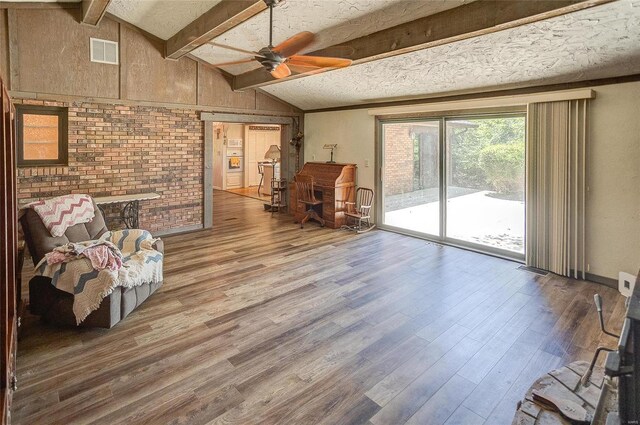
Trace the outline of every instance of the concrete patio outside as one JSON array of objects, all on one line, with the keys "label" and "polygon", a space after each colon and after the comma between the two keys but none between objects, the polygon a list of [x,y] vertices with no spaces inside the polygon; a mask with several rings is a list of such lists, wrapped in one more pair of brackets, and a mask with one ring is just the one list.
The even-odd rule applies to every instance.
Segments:
[{"label": "concrete patio outside", "polygon": [[[495,192],[484,190],[450,187],[447,203],[447,226],[446,233],[448,237],[510,251],[520,254],[524,253],[524,230],[525,226],[524,201],[503,199],[493,196]],[[390,196],[385,199],[385,207],[384,224],[432,235],[439,234],[439,215],[438,188],[419,191]]]}]

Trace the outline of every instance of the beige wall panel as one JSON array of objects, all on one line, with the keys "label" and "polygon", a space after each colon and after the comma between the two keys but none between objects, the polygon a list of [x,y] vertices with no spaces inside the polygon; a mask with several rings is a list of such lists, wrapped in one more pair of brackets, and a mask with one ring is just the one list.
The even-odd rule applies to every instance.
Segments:
[{"label": "beige wall panel", "polygon": [[109,98],[118,98],[119,71],[117,65],[94,63],[90,62],[90,37],[118,41],[118,24],[105,18],[98,28],[79,24],[81,9],[20,9],[15,11],[17,15],[17,69],[19,73],[19,85],[11,89],[20,91]]},{"label": "beige wall panel", "polygon": [[256,109],[263,110],[271,110],[281,112],[285,112],[290,113],[295,111],[293,107],[283,102],[281,102],[263,93],[256,92]]},{"label": "beige wall panel", "polygon": [[640,82],[595,87],[596,97],[590,104],[589,123],[590,134],[587,143],[587,184],[589,188],[586,203],[586,259],[590,266],[590,273],[616,279],[620,270],[637,275],[640,265],[640,155],[640,102]]},{"label": "beige wall panel", "polygon": [[226,108],[249,109],[253,109],[256,107],[255,90],[248,90],[244,92],[233,92],[229,83],[223,75],[213,70],[201,65],[199,68],[199,104],[209,106],[221,106]]},{"label": "beige wall panel", "polygon": [[150,40],[136,31],[123,26],[122,31],[122,51],[127,57],[123,61],[126,65],[126,99],[133,100],[188,104],[196,104],[197,63],[191,59],[183,58],[177,61],[163,59],[161,44]]},{"label": "beige wall panel", "polygon": [[7,22],[7,11],[8,10],[4,9],[0,11],[0,74],[5,82],[9,83],[9,47],[8,43]]}]

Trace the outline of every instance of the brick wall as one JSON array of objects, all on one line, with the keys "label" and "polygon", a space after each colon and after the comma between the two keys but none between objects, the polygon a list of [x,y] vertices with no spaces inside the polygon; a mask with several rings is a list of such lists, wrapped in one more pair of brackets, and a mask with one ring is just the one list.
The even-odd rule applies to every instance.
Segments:
[{"label": "brick wall", "polygon": [[[161,199],[140,202],[140,227],[153,231],[161,231],[202,224],[203,206],[203,172],[204,126],[197,111],[143,106],[128,106],[98,103],[74,102],[56,102],[14,99],[14,103],[68,107],[69,123],[69,165],[64,167],[30,167],[18,169],[18,197],[21,204],[34,200],[72,193],[87,193],[93,196],[103,196],[155,192],[161,194]],[[106,211],[109,216],[118,212],[111,208]]]},{"label": "brick wall", "polygon": [[399,123],[397,124],[384,124],[384,157],[385,195],[388,196],[413,191],[413,140],[410,133],[410,125]]}]

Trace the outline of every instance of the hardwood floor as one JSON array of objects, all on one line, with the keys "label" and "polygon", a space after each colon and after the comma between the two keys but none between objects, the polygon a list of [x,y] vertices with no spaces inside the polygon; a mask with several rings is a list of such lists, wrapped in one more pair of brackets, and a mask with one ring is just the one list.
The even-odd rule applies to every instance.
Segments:
[{"label": "hardwood floor", "polygon": [[264,213],[261,201],[222,192],[214,192],[214,229],[166,238],[165,285],[130,316],[111,330],[56,328],[28,316],[20,339],[18,356],[19,384],[13,411],[14,424],[436,424],[510,424],[516,405],[534,379],[551,369],[578,359],[589,359],[599,341],[614,345],[614,339],[600,335],[591,297],[598,291],[604,298],[607,326],[618,332],[625,303],[616,291],[599,285],[550,275],[541,276],[518,269],[519,264],[382,231],[359,234],[322,228],[311,222],[301,230],[287,215]]},{"label": "hardwood floor", "polygon": [[[248,197],[260,200],[266,202],[270,202],[271,198],[270,196],[262,194],[263,193],[258,193],[258,186],[251,186],[249,187],[233,189],[228,189],[226,192]],[[266,182],[269,183],[271,182]]]}]

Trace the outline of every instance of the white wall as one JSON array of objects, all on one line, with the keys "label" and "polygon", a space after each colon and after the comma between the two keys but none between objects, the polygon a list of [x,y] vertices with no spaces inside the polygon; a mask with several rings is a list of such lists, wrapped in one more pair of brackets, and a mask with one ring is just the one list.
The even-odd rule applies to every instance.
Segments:
[{"label": "white wall", "polygon": [[251,130],[251,125],[245,125],[245,141],[244,145],[245,165],[245,187],[254,186],[258,186],[260,182],[260,176],[258,172],[258,162],[265,161],[265,154],[271,145],[281,146],[281,131],[280,126],[270,126],[260,125],[260,127],[271,127],[275,130]]},{"label": "white wall", "polygon": [[589,193],[587,199],[587,259],[590,266],[590,273],[617,279],[618,270],[637,274],[640,267],[640,82],[595,87],[596,99],[591,102],[590,119],[590,135],[587,164]]},{"label": "white wall", "polygon": [[[594,87],[598,97],[591,102],[590,117],[590,136],[587,165],[589,192],[587,199],[587,261],[590,266],[589,272],[595,275],[616,279],[619,271],[637,274],[640,265],[640,82]],[[357,182],[359,186],[374,187],[375,137],[375,120],[365,109],[305,114],[305,162],[329,160],[329,151],[322,149],[324,143],[337,143],[336,162],[358,164]],[[370,163],[368,168],[363,165],[368,158]]]},{"label": "white wall", "polygon": [[[365,187],[374,188],[375,136],[375,119],[367,114],[367,110],[363,109],[354,110],[305,114],[304,137],[304,162],[317,161],[324,162],[330,160],[330,150],[323,149],[323,145],[337,143],[338,146],[334,153],[334,160],[339,163],[357,163],[357,175],[356,185]],[[365,168],[365,160],[369,160],[369,166]]]},{"label": "white wall", "polygon": [[234,123],[226,124],[225,122],[224,126],[226,130],[226,133],[227,139],[243,139],[244,141],[244,124],[238,123]]},{"label": "white wall", "polygon": [[227,168],[226,159],[227,139],[244,139],[244,124],[228,123],[213,123],[213,139],[214,147],[213,170],[213,185],[215,189],[226,189],[226,178]]}]

